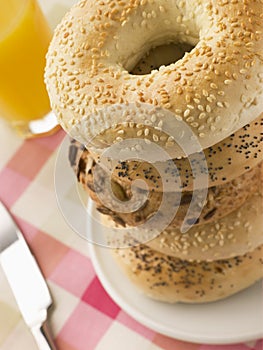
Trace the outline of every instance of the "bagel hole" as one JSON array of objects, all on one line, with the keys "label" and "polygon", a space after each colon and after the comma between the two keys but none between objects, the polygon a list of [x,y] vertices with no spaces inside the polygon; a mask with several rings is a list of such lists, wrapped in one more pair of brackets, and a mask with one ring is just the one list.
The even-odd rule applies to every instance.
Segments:
[{"label": "bagel hole", "polygon": [[171,43],[169,44],[165,44],[155,47],[151,49],[138,61],[133,69],[128,73],[135,75],[141,75],[150,74],[152,70],[158,69],[162,66],[167,66],[179,60],[184,56],[186,52],[189,52],[195,47],[190,44],[186,43]]}]

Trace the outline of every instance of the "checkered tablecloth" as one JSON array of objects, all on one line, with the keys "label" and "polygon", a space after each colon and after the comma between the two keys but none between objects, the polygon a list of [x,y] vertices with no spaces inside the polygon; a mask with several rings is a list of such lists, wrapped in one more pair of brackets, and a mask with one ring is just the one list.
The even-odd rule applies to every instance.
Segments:
[{"label": "checkered tablecloth", "polygon": [[[263,344],[261,340],[256,340],[247,344],[240,344],[225,346],[191,344],[163,336],[141,325],[130,317],[114,303],[104,290],[96,276],[89,257],[87,243],[69,228],[57,206],[54,185],[54,171],[57,151],[65,135],[62,130],[52,137],[24,141],[19,138],[4,122],[0,120],[0,198],[12,212],[41,268],[50,289],[54,303],[49,312],[49,321],[53,335],[59,350],[162,350],[246,350],[250,349],[261,350]],[[35,350],[36,346],[30,332],[24,324],[3,272],[0,267],[0,350]],[[74,0],[42,0],[40,2],[53,27]]]}]

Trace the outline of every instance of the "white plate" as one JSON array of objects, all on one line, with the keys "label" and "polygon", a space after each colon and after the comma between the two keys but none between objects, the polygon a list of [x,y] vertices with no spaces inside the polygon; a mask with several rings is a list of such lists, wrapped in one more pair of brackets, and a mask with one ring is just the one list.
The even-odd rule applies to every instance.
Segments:
[{"label": "white plate", "polygon": [[[250,288],[231,297],[221,301],[199,305],[175,304],[172,305],[151,300],[140,293],[122,272],[113,259],[109,248],[104,248],[94,244],[90,244],[90,255],[97,274],[104,288],[116,303],[132,317],[139,322],[155,331],[168,336],[182,340],[198,343],[209,344],[226,344],[242,342],[258,339],[263,336],[263,310],[262,283],[259,282]],[[89,222],[88,227],[89,235],[96,235],[96,227]]]}]

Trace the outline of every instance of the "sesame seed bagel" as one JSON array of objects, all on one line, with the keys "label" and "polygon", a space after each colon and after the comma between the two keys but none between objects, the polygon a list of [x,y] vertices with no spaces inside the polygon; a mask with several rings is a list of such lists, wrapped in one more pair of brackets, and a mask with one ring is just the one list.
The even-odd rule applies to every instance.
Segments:
[{"label": "sesame seed bagel", "polygon": [[[179,189],[185,191],[192,191],[193,187],[197,190],[203,182],[194,181],[193,172],[200,173],[205,177],[208,172],[208,187],[221,185],[234,179],[253,168],[263,160],[263,113],[259,117],[222,141],[208,148],[203,151],[205,159],[207,163],[207,169],[203,169],[200,156],[193,154],[191,157],[191,164],[188,159],[177,159],[165,162],[158,162],[151,164],[146,162],[132,161],[132,160],[123,162],[119,161],[117,164],[111,159],[105,157],[101,158],[93,152],[89,150],[96,162],[103,165],[105,169],[108,169],[113,179],[130,184],[137,179],[141,179],[146,183],[150,190],[159,191],[163,191],[163,180],[165,183],[165,189],[173,192]],[[159,172],[165,173],[165,177],[162,179]],[[174,167],[179,171],[174,173]],[[138,182],[137,186],[141,186]]]},{"label": "sesame seed bagel", "polygon": [[[132,226],[137,226],[144,223],[154,214],[159,210],[165,215],[166,206],[160,209],[161,203],[163,199],[163,193],[152,191],[147,195],[146,191],[137,189],[139,194],[144,193],[146,199],[138,210],[127,212],[120,212],[118,209],[112,210],[110,205],[106,205],[112,201],[108,196],[107,201],[103,201],[99,194],[106,191],[106,187],[107,175],[103,169],[97,166],[97,170],[99,174],[99,179],[95,187],[93,171],[96,165],[88,150],[72,139],[69,151],[70,162],[77,176],[78,180],[84,187],[96,204],[98,211],[109,216],[117,223],[125,227]],[[187,217],[187,224],[201,225],[213,221],[217,220],[227,215],[242,205],[252,194],[261,190],[261,175],[263,168],[263,162],[261,164],[232,181],[226,184],[209,188],[204,206],[200,212],[199,202],[197,201],[191,212]],[[170,228],[176,228],[181,227],[183,222],[186,217],[192,197],[192,192],[184,192],[180,193],[170,192],[165,199],[176,214],[170,225]],[[116,198],[124,203],[136,195],[137,190],[132,191],[131,187],[124,182],[111,180],[111,187]]]},{"label": "sesame seed bagel", "polygon": [[212,262],[190,262],[165,255],[157,252],[144,245],[140,245],[127,249],[119,249],[113,251],[114,257],[123,270],[126,276],[144,293],[149,297],[160,301],[172,303],[178,302],[191,303],[201,303],[210,302],[222,299],[234,294],[248,287],[263,277],[263,246],[258,247],[253,251],[242,256],[234,257],[229,259]]},{"label": "sesame seed bagel", "polygon": [[[122,140],[133,138],[154,142],[168,151],[171,158],[185,155],[176,138],[170,132],[187,126],[200,143],[201,149],[205,149],[219,142],[256,118],[263,110],[263,51],[262,19],[263,5],[262,0],[232,1],[198,0],[170,1],[148,0],[110,1],[84,0],[75,5],[64,18],[56,30],[48,52],[45,79],[52,106],[62,126],[70,135],[100,151]],[[130,73],[140,59],[152,48],[170,42],[189,44],[195,47],[181,59],[148,74],[140,76]],[[192,138],[187,136],[184,140],[186,144],[192,143]],[[138,127],[143,129],[138,134]]]},{"label": "sesame seed bagel", "polygon": [[151,248],[164,254],[170,255],[179,258],[189,260],[203,260],[212,261],[222,259],[226,259],[245,254],[246,252],[254,250],[258,246],[263,244],[263,213],[262,190],[261,193],[255,193],[239,208],[222,218],[203,225],[191,227],[186,233],[182,233],[179,229],[168,228],[147,244]]}]

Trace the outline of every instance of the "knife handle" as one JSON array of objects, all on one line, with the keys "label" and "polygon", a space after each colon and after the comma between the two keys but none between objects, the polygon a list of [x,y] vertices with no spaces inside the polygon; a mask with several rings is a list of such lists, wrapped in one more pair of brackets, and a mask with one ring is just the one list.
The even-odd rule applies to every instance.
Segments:
[{"label": "knife handle", "polygon": [[56,350],[56,348],[55,344],[51,335],[51,333],[47,324],[47,322],[45,322],[39,327],[35,327],[31,329],[33,335],[38,346],[39,350]]}]

